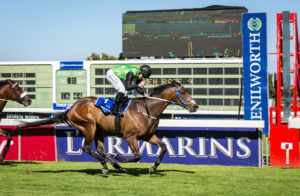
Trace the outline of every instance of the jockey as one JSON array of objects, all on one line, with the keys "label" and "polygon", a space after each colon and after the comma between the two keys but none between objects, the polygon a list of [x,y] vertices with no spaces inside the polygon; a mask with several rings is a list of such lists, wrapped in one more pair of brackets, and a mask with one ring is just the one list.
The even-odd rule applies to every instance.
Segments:
[{"label": "jockey", "polygon": [[[148,94],[145,94],[144,90],[142,88],[145,84],[146,78],[149,78],[151,74],[151,67],[148,65],[143,65],[139,68],[127,65],[118,65],[113,68],[108,70],[106,74],[106,78],[109,82],[115,89],[117,92],[115,100],[115,104],[111,112],[112,114],[117,115],[121,115],[122,105],[123,100],[128,96],[128,91],[133,90],[135,89],[138,93],[147,97],[148,97]],[[133,81],[137,82],[133,85],[132,83]]]}]

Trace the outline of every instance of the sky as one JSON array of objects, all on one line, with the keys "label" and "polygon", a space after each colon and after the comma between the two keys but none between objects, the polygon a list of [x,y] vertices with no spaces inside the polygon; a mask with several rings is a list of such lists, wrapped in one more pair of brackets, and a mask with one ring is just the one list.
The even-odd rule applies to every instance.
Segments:
[{"label": "sky", "polygon": [[[300,13],[300,0],[285,0],[281,1],[273,0],[171,0],[153,0],[149,1],[137,0],[61,0],[0,0],[0,61],[73,61],[84,60],[93,52],[100,54],[103,52],[118,57],[122,50],[122,13],[129,11],[135,11],[165,9],[169,9],[200,8],[213,5],[240,6],[246,7],[249,13],[259,13],[263,12],[267,13],[267,29],[268,53],[276,52],[276,14],[285,11],[295,12],[298,13],[298,22]],[[276,69],[276,60],[275,55],[269,55],[268,62],[268,69],[272,71]]]}]

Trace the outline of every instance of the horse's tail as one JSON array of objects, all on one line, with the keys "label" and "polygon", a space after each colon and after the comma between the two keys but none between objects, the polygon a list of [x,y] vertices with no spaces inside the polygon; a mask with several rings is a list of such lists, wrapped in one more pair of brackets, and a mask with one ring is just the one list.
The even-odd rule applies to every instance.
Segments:
[{"label": "horse's tail", "polygon": [[30,127],[34,127],[46,125],[51,125],[55,124],[64,123],[68,124],[70,126],[69,122],[68,121],[67,114],[69,110],[66,110],[66,111],[58,113],[57,113],[52,117],[47,119],[39,120],[31,122],[24,122],[24,121],[18,126],[17,130],[21,130],[23,128]]}]

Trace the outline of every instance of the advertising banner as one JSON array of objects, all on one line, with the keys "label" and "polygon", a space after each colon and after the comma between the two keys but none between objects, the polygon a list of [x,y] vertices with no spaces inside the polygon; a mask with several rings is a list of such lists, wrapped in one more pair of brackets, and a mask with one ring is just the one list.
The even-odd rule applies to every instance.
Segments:
[{"label": "advertising banner", "polygon": [[[10,143],[10,146],[9,151],[6,156],[5,159],[6,160],[19,160],[19,138],[17,134],[18,133],[12,133],[12,139]],[[7,142],[7,137],[0,136],[0,153],[3,154],[5,146],[6,146]],[[10,131],[16,127],[8,126],[0,126],[0,128],[4,130],[5,131]]]},{"label": "advertising banner", "polygon": [[[167,145],[167,151],[162,162],[165,163],[192,164],[198,164],[231,165],[256,166],[261,166],[261,154],[259,148],[258,132],[256,129],[244,128],[239,129],[237,128],[196,128],[190,129],[169,127],[171,128],[161,128],[157,130],[157,136]],[[82,151],[84,139],[80,132],[66,127],[56,127],[57,155],[58,161],[98,161],[88,154]],[[124,139],[113,136],[105,136],[105,146],[106,150],[109,154],[113,154],[117,153],[126,158],[132,158],[133,154]],[[143,141],[139,141],[140,151],[142,155],[140,162],[149,163],[154,163],[160,153],[161,149],[156,146]],[[95,147],[93,143],[93,151]]]},{"label": "advertising banner", "polygon": [[243,14],[243,58],[244,100],[244,120],[265,120],[265,127],[263,130],[263,134],[267,135],[269,127],[268,119],[268,84],[267,61],[267,28],[266,13],[251,13],[247,14]]},{"label": "advertising banner", "polygon": [[39,127],[33,128],[23,129],[21,135],[21,160],[26,161],[56,161],[55,142],[55,135],[54,128],[53,126],[50,126],[46,127]]}]

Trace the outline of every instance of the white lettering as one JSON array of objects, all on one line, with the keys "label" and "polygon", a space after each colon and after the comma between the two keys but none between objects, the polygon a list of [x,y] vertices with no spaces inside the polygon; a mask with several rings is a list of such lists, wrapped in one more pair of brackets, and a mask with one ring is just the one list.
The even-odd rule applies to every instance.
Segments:
[{"label": "white lettering", "polygon": [[216,150],[217,148],[225,155],[232,158],[233,154],[233,151],[232,138],[228,138],[227,141],[227,149],[219,143],[216,139],[212,138],[211,139],[211,152],[210,156],[213,157],[218,157],[216,153]]},{"label": "white lettering", "polygon": [[[193,142],[194,141],[190,138],[184,137],[179,137],[178,140],[178,155],[185,155],[185,149],[189,154],[193,155],[197,155],[196,154],[192,148],[191,147],[191,146]],[[188,144],[184,145],[185,142],[184,141],[188,142],[186,143]]]},{"label": "white lettering", "polygon": [[237,140],[237,144],[241,149],[244,153],[245,154],[241,154],[240,150],[239,152],[238,150],[236,154],[238,158],[243,158],[241,159],[249,158],[251,154],[251,151],[248,146],[244,144],[243,140],[246,140],[249,144],[251,140],[249,138],[243,137],[244,138],[240,138]]}]

